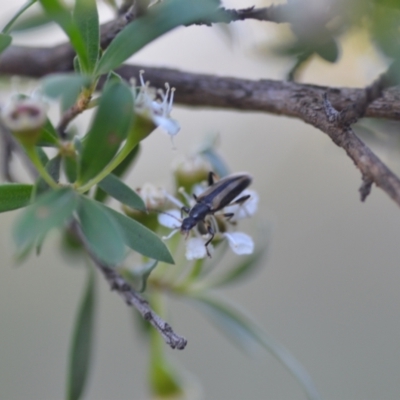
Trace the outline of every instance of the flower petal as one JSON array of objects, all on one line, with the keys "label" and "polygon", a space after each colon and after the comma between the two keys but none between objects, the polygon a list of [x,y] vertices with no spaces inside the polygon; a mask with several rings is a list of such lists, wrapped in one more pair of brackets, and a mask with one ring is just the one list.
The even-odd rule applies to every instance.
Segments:
[{"label": "flower petal", "polygon": [[235,254],[241,255],[248,254],[252,254],[254,250],[254,243],[251,237],[245,233],[239,232],[235,232],[231,233],[224,233],[224,235],[227,239],[230,247]]},{"label": "flower petal", "polygon": [[171,118],[166,117],[157,115],[153,115],[152,118],[153,122],[159,127],[165,131],[171,136],[175,136],[179,131],[180,127],[179,123],[175,120]]},{"label": "flower petal", "polygon": [[207,250],[205,246],[205,243],[203,239],[199,237],[193,237],[195,238],[190,238],[186,243],[186,251],[185,255],[187,260],[200,259],[205,258],[207,255]]},{"label": "flower petal", "polygon": [[166,227],[171,229],[175,229],[180,228],[181,224],[181,215],[179,210],[173,209],[159,214],[158,216],[158,220],[159,224]]},{"label": "flower petal", "polygon": [[239,197],[242,197],[250,194],[250,198],[241,204],[235,204],[228,206],[224,208],[224,213],[233,213],[234,215],[230,220],[233,222],[241,219],[248,218],[252,216],[256,213],[258,206],[259,198],[258,193],[252,190],[244,190]]}]

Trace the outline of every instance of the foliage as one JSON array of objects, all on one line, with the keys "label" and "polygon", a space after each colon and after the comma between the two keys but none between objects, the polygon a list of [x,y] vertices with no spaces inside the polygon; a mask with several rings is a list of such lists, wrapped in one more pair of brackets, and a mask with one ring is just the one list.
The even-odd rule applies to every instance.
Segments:
[{"label": "foliage", "polygon": [[[35,247],[38,251],[51,229],[60,229],[77,240],[77,247],[84,248],[94,264],[117,271],[137,292],[143,292],[155,311],[164,314],[164,293],[172,294],[197,306],[240,346],[261,345],[283,363],[299,382],[310,399],[319,398],[310,378],[298,362],[280,345],[235,308],[213,294],[222,287],[240,282],[260,265],[267,248],[253,243],[247,234],[230,231],[231,227],[222,216],[206,216],[190,233],[185,246],[180,245],[183,237],[170,235],[168,247],[160,236],[167,233],[166,226],[180,230],[179,210],[169,210],[174,205],[191,209],[195,203],[191,197],[179,190],[182,186],[191,194],[204,193],[204,168],[192,169],[192,175],[182,177],[179,170],[175,171],[176,186],[171,193],[158,192],[156,188],[133,190],[123,182],[122,174],[132,169],[139,153],[140,142],[160,126],[174,137],[180,125],[170,117],[173,93],[168,86],[164,92],[155,92],[141,79],[140,86],[129,85],[114,71],[129,58],[154,40],[179,26],[197,23],[210,24],[220,2],[211,0],[166,0],[148,7],[148,2],[139,2],[145,11],[119,31],[106,49],[102,45],[96,0],[76,0],[72,9],[60,0],[40,0],[42,18],[20,20],[36,1],[29,0],[6,25],[0,34],[0,53],[12,44],[12,30],[25,29],[44,23],[56,23],[65,32],[76,55],[74,63],[75,72],[47,76],[39,82],[42,97],[59,100],[61,116],[57,127],[48,118],[46,105],[42,98],[17,95],[2,110],[2,122],[18,141],[38,173],[38,179],[30,184],[6,183],[0,185],[0,212],[24,208],[15,224],[13,233],[18,253],[25,256]],[[275,52],[292,60],[293,66],[287,75],[293,79],[311,58],[317,56],[332,64],[340,58],[340,41],[343,33],[357,27],[369,32],[377,49],[393,62],[390,77],[397,83],[399,78],[400,46],[398,35],[400,7],[398,1],[360,1],[352,2],[350,7],[337,2],[326,12],[299,1],[292,1],[282,8],[279,19],[290,23],[292,34],[291,39],[276,46]],[[91,366],[96,304],[95,270],[88,269],[88,280],[73,332],[66,395],[70,400],[82,398]],[[167,359],[161,338],[156,330],[148,331],[150,352],[149,387],[157,398],[177,398],[185,392],[185,382]],[[221,177],[229,175],[228,167],[211,140],[195,156]],[[74,117],[95,107],[91,123],[87,130],[75,136],[69,128]],[[216,264],[225,257],[228,247],[244,257],[221,272],[214,272]],[[212,258],[207,260],[203,235],[211,232],[211,225],[217,230]],[[124,212],[116,211],[104,203],[111,198],[121,204]],[[136,256],[133,267],[125,257],[131,249]],[[167,224],[160,211],[172,218]]]}]

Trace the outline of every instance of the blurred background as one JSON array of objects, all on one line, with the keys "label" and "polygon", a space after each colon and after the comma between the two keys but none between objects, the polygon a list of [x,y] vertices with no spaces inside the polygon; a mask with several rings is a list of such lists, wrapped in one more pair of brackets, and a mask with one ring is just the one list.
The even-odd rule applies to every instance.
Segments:
[{"label": "blurred background", "polygon": [[[176,157],[192,153],[208,134],[219,134],[221,153],[233,171],[247,171],[254,176],[253,188],[260,194],[259,218],[268,225],[268,253],[255,273],[239,285],[224,290],[223,294],[248,312],[262,328],[285,346],[308,370],[323,398],[329,400],[350,400],[399,399],[400,345],[400,317],[399,264],[400,210],[382,191],[374,187],[365,204],[360,202],[358,191],[362,178],[349,158],[321,132],[296,120],[259,113],[196,109],[175,106],[172,116],[180,122],[182,129],[175,140],[176,150],[171,149],[170,138],[158,131],[143,142],[143,152],[128,182],[134,187],[150,182],[167,186],[171,183],[170,165]],[[85,272],[80,261],[59,255],[60,238],[56,232],[45,244],[40,257],[33,256],[21,266],[13,261],[14,247],[9,233],[18,211],[0,215],[2,238],[0,242],[0,398],[6,400],[64,399],[68,347],[76,310],[84,284]],[[281,364],[265,351],[251,357],[239,350],[190,305],[172,299],[169,321],[177,332],[189,339],[185,351],[168,350],[171,361],[185,370],[197,393],[194,398],[228,400],[305,399],[302,390]],[[133,57],[132,62],[152,66],[164,66],[189,71],[255,79],[283,79],[290,68],[290,63],[267,52],[266,47],[287,33],[289,28],[273,24],[248,21],[231,24],[229,32],[218,27],[194,27],[178,29],[151,44]],[[101,400],[146,399],[147,345],[135,330],[130,310],[99,276],[100,291],[94,368],[85,398]],[[315,57],[300,76],[301,82],[338,86],[361,87],[371,82],[385,67],[360,31],[343,37],[340,62],[333,65]],[[59,29],[49,27],[15,35],[15,44],[52,45],[65,40]],[[369,144],[394,171],[400,172],[398,145],[386,138]],[[1,1],[3,23],[24,1]],[[263,6],[263,2],[225,1],[230,7]],[[110,18],[110,9],[99,2],[103,20]],[[9,88],[3,79],[3,99],[7,97]]]}]

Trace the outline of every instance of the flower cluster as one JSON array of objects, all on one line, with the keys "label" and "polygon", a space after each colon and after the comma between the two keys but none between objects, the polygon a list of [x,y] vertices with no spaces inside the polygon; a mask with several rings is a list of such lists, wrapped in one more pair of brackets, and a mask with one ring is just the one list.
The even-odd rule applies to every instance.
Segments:
[{"label": "flower cluster", "polygon": [[140,71],[140,86],[136,88],[136,82],[133,80],[132,84],[134,97],[135,101],[134,106],[137,114],[152,121],[155,126],[159,127],[168,133],[172,137],[176,135],[180,130],[180,126],[178,122],[170,117],[173,101],[175,88],[171,88],[167,82],[165,85],[165,92],[161,89],[156,90],[156,89],[150,86],[149,82],[145,82],[143,78],[144,70]]},{"label": "flower cluster", "polygon": [[[228,205],[213,215],[207,216],[208,222],[213,226],[216,231],[215,239],[218,241],[226,239],[231,249],[235,254],[244,255],[253,253],[254,249],[254,243],[251,237],[245,233],[231,230],[239,220],[250,217],[256,212],[259,198],[257,193],[252,190],[246,190],[241,193],[239,197],[246,196],[250,196],[244,203]],[[206,244],[210,237],[209,233],[204,234],[201,230],[196,227],[191,230],[191,237],[186,240],[186,258],[189,260],[205,258],[208,254],[207,247],[211,254],[214,248],[209,244],[206,248]],[[159,224],[168,228],[172,229],[171,233],[163,239],[168,239],[181,230],[181,211],[185,206],[181,201],[167,193],[166,196],[170,202],[179,207],[170,209],[158,216],[158,220]],[[196,203],[195,200],[186,194],[185,195],[186,200],[191,209]],[[199,195],[205,188],[201,185],[194,186],[194,194]],[[225,216],[225,214],[234,214],[227,222]]]}]

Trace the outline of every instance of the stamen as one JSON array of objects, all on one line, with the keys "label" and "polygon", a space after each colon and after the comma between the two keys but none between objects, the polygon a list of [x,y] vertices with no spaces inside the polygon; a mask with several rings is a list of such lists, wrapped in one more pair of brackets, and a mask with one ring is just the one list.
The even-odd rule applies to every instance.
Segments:
[{"label": "stamen", "polygon": [[191,204],[193,200],[193,198],[189,196],[183,187],[180,187],[178,190],[178,192],[184,196],[186,201],[187,201],[188,204]]},{"label": "stamen", "polygon": [[167,240],[174,236],[176,233],[180,231],[180,229],[175,229],[171,231],[169,235],[165,236],[162,237],[162,240]]},{"label": "stamen", "polygon": [[143,76],[145,72],[144,70],[140,70],[139,72],[139,76],[140,82],[142,87],[145,87],[144,79]]},{"label": "stamen", "polygon": [[184,204],[177,199],[173,196],[169,194],[165,189],[164,191],[164,195],[169,201],[175,205],[180,208],[184,207]]}]

